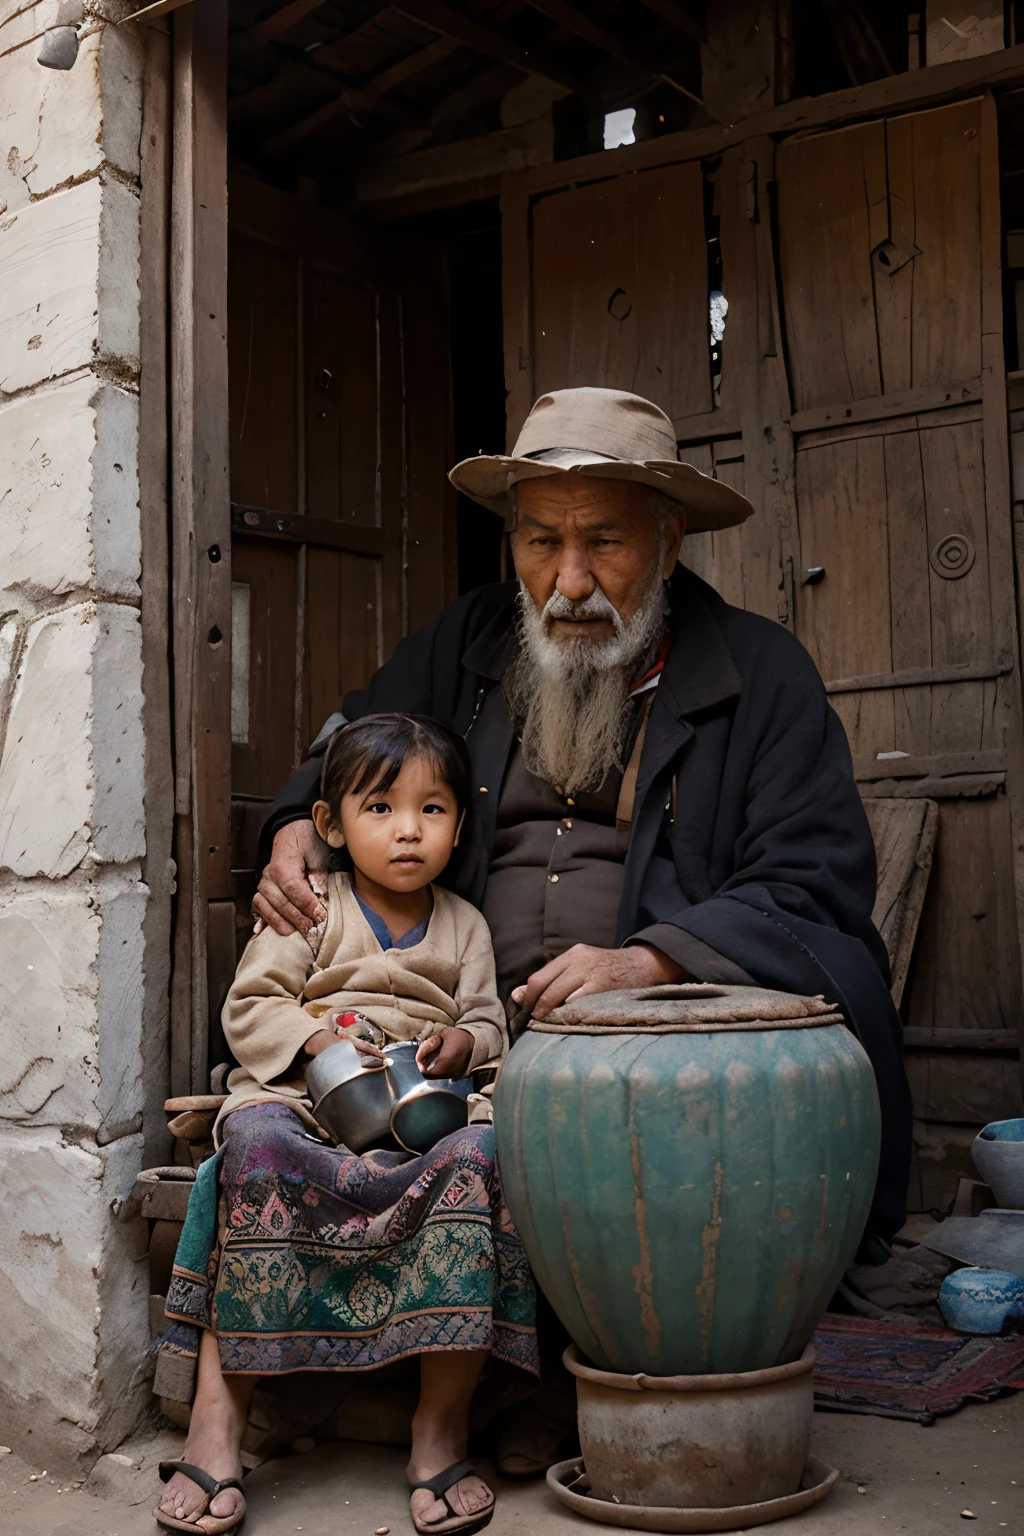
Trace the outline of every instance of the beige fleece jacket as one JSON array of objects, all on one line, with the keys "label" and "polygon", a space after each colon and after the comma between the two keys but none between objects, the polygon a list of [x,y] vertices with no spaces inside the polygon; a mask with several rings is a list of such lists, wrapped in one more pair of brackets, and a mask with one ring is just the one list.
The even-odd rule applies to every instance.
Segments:
[{"label": "beige fleece jacket", "polygon": [[395,1039],[425,1038],[447,1026],[458,1026],[474,1036],[471,1069],[503,1054],[507,1048],[504,1013],[496,991],[494,959],[489,930],[483,916],[465,900],[433,885],[433,910],[425,937],[409,949],[383,951],[358,905],[347,873],[329,876],[326,919],[305,937],[298,933],[283,937],[268,927],[249,940],[221,1014],[226,1038],[240,1065],[227,1077],[228,1098],[218,1116],[214,1137],[219,1146],[224,1118],[243,1105],[255,1102],[284,1102],[318,1131],[305,1088],[303,1047],[332,1011],[360,1010]]}]

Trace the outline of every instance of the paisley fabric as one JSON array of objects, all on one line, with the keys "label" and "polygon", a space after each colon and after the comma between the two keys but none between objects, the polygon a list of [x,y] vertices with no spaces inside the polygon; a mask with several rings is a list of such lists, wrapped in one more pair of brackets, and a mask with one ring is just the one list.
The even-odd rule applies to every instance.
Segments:
[{"label": "paisley fabric", "polygon": [[171,1325],[158,1347],[186,1355],[198,1350],[199,1329],[214,1329],[224,1371],[268,1375],[309,1370],[367,1370],[427,1350],[489,1350],[494,1357],[536,1373],[535,1292],[526,1256],[501,1197],[491,1126],[478,1124],[458,1131],[420,1158],[384,1151],[358,1156],[315,1140],[291,1108],[273,1103],[238,1110],[228,1118],[223,1152],[200,1169],[177,1253],[166,1309]]}]

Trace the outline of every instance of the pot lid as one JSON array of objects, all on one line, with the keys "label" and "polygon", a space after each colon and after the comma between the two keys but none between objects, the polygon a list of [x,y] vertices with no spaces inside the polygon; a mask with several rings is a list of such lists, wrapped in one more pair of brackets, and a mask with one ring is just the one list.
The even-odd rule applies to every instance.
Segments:
[{"label": "pot lid", "polygon": [[546,1020],[530,1020],[530,1030],[554,1033],[705,1032],[811,1027],[843,1023],[841,1012],[821,995],[812,997],[753,987],[693,982],[611,991],[572,999],[553,1010]]}]

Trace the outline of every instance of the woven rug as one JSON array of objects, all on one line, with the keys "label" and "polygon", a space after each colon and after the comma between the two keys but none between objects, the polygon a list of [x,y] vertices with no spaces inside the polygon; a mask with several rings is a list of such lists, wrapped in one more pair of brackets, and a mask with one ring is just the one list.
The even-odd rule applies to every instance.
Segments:
[{"label": "woven rug", "polygon": [[888,1323],[827,1312],[813,1337],[817,1357],[814,1376],[816,1407],[912,1420],[925,1424],[960,1407],[967,1400],[985,1400],[1009,1389],[1024,1389],[1024,1334],[996,1337],[966,1337],[944,1329],[924,1329],[902,1323]]}]

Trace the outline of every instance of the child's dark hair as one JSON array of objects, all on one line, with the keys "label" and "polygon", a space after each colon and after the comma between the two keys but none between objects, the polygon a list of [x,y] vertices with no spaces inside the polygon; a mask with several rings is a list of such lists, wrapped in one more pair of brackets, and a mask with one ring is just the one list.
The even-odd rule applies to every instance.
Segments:
[{"label": "child's dark hair", "polygon": [[321,795],[335,813],[345,793],[362,794],[370,790],[386,793],[393,785],[406,761],[417,756],[428,757],[440,778],[449,786],[461,811],[467,809],[470,797],[470,762],[463,738],[429,717],[380,712],[346,724],[334,732],[326,748],[321,773]]}]

